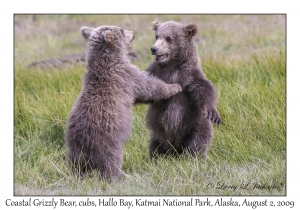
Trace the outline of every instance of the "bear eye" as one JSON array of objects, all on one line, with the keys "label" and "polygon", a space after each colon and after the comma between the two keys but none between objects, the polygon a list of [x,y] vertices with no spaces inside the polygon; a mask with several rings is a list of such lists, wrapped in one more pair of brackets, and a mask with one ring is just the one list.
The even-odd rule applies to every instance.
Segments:
[{"label": "bear eye", "polygon": [[167,42],[171,42],[171,37],[167,36],[166,39]]}]

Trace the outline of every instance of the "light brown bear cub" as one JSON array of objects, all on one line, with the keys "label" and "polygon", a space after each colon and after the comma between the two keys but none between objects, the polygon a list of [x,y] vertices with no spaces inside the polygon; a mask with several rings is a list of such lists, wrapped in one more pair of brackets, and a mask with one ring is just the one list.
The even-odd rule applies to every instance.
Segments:
[{"label": "light brown bear cub", "polygon": [[182,90],[179,84],[166,84],[160,80],[148,75],[148,73],[140,71],[136,66],[131,65],[127,55],[132,48],[128,45],[134,38],[134,33],[115,26],[102,26],[97,28],[81,27],[81,35],[87,40],[86,65],[87,71],[83,83],[83,87],[81,92],[71,111],[68,121],[65,139],[68,150],[68,157],[72,167],[73,171],[79,174],[96,168],[102,177],[108,179],[118,179],[121,173],[123,158],[123,143],[128,140],[131,132],[132,116],[131,109],[135,101],[161,100],[172,96]]},{"label": "light brown bear cub", "polygon": [[190,24],[186,25],[172,21],[161,23],[154,21],[153,28],[155,31],[155,42],[151,49],[152,53],[157,58],[150,65],[146,71],[169,84],[178,83],[182,86],[183,91],[169,98],[154,102],[149,107],[146,118],[148,127],[151,131],[151,136],[149,148],[151,158],[157,155],[170,153],[180,154],[186,151],[193,155],[200,154],[205,160],[207,150],[211,142],[212,136],[212,126],[210,120],[218,124],[222,121],[216,107],[216,97],[214,88],[211,82],[205,76],[202,70],[200,60],[197,54],[197,49],[193,37],[197,32],[197,28],[195,24]]}]

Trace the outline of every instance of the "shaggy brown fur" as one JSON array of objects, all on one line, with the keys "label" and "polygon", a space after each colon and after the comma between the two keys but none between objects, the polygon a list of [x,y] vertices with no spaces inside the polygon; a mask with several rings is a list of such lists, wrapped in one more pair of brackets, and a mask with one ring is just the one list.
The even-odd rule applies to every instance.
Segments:
[{"label": "shaggy brown fur", "polygon": [[84,80],[82,90],[72,109],[69,117],[65,139],[68,149],[68,157],[74,172],[81,174],[92,169],[97,169],[102,177],[108,179],[116,179],[120,177],[123,159],[123,143],[129,138],[131,131],[132,114],[131,109],[136,100],[140,101],[161,100],[169,97],[181,91],[180,85],[176,84],[165,84],[160,80],[148,75],[146,72],[142,72],[135,66],[131,65],[127,55],[131,49],[129,44],[134,38],[133,32],[124,30],[118,27],[110,26],[102,26],[95,29],[86,27],[81,27],[81,35],[88,41],[87,52],[87,70]]},{"label": "shaggy brown fur", "polygon": [[157,55],[155,61],[148,67],[147,72],[161,79],[168,84],[178,83],[184,88],[182,92],[169,98],[154,102],[149,107],[146,119],[148,128],[151,130],[151,138],[149,147],[151,159],[156,154],[160,154],[173,153],[180,154],[186,151],[193,155],[200,154],[205,160],[207,150],[211,142],[212,136],[212,126],[210,120],[219,124],[221,119],[216,108],[216,99],[214,87],[211,82],[207,80],[202,70],[200,61],[197,54],[197,49],[195,44],[193,38],[197,32],[197,26],[193,24],[184,25],[180,23],[172,21],[161,23],[154,21],[153,26],[155,33],[156,40],[151,49],[153,55]]}]

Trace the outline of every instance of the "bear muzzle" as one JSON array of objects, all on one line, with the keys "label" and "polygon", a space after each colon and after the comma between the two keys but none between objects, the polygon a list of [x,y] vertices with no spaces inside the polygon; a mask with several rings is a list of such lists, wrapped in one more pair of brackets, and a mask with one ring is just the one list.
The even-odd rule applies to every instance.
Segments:
[{"label": "bear muzzle", "polygon": [[167,58],[168,54],[167,53],[165,54],[157,55],[158,48],[153,46],[151,49],[152,55],[156,55],[156,60],[157,62],[161,62],[165,60]]},{"label": "bear muzzle", "polygon": [[151,49],[152,55],[156,55],[156,53],[158,49],[156,47],[152,47]]},{"label": "bear muzzle", "polygon": [[169,54],[166,54],[162,55],[156,55],[156,60],[157,62],[161,62],[165,60],[166,60],[166,59],[168,55]]}]

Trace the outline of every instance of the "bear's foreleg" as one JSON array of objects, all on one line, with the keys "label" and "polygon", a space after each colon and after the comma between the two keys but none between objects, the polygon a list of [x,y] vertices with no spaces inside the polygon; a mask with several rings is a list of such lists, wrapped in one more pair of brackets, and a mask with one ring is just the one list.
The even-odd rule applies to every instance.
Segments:
[{"label": "bear's foreleg", "polygon": [[203,115],[203,117],[212,121],[215,123],[220,124],[222,121],[220,116],[216,108],[216,97],[215,90],[211,82],[205,79],[194,79],[194,81],[186,87],[187,92],[191,95],[191,99],[193,100],[195,104],[197,104],[202,111]]},{"label": "bear's foreleg", "polygon": [[139,78],[139,80],[136,84],[138,92],[137,91],[136,99],[135,103],[157,101],[159,100],[166,99],[182,91],[182,87],[178,84],[167,84],[155,77],[147,75],[147,73],[143,73],[144,77],[143,78]]}]

